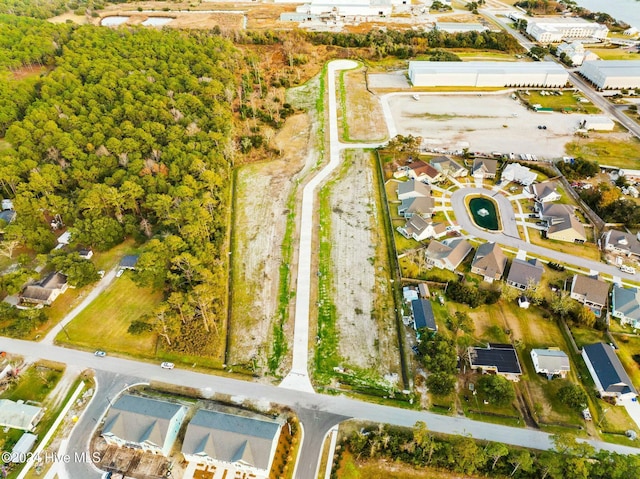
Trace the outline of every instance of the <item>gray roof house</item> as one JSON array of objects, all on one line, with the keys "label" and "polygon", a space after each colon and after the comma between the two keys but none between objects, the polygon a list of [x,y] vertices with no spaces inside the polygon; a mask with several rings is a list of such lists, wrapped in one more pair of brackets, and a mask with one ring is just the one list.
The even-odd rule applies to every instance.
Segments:
[{"label": "gray roof house", "polygon": [[448,157],[444,156],[439,156],[432,159],[430,163],[437,171],[444,175],[448,175],[454,177],[463,177],[468,175],[468,170],[464,166],[460,164]]},{"label": "gray roof house", "polygon": [[44,414],[44,410],[40,407],[28,405],[21,401],[17,402],[7,399],[0,399],[0,426],[27,431],[32,431],[36,426]]},{"label": "gray roof house", "polygon": [[636,235],[618,230],[609,230],[601,237],[601,247],[603,250],[617,254],[629,256],[634,256],[640,260],[640,241]]},{"label": "gray roof house", "polygon": [[507,277],[507,284],[524,291],[530,283],[537,284],[540,282],[544,270],[541,262],[535,258],[528,261],[522,260],[516,258],[513,261]]},{"label": "gray roof house", "polygon": [[546,231],[547,238],[562,241],[583,243],[587,240],[585,230],[583,224],[579,221],[575,215],[575,208],[569,205],[563,204],[554,204],[551,203],[543,205],[539,212],[540,218],[548,223],[548,227]]},{"label": "gray roof house", "polygon": [[507,259],[499,246],[495,243],[484,243],[477,248],[471,267],[471,272],[483,276],[485,281],[490,282],[501,279],[506,267]]},{"label": "gray roof house", "polygon": [[415,214],[408,218],[404,226],[399,226],[395,229],[406,238],[411,238],[417,241],[422,241],[422,240],[435,237],[436,238],[440,237],[446,234],[446,225],[443,223],[437,223],[427,222],[421,215]]},{"label": "gray roof house", "polygon": [[417,331],[425,328],[432,331],[437,331],[437,327],[431,303],[429,300],[423,299],[416,299],[411,302],[412,312],[413,310],[414,328]]},{"label": "gray roof house", "polygon": [[612,308],[612,316],[618,318],[620,321],[621,325],[625,325],[630,324],[633,328],[638,329],[640,328],[640,289],[634,288],[624,288],[614,284],[611,298]]},{"label": "gray roof house", "polygon": [[475,178],[483,178],[490,179],[495,178],[498,166],[498,160],[494,159],[482,158],[475,158],[472,168],[472,176]]},{"label": "gray roof house", "polygon": [[431,186],[428,185],[420,181],[414,179],[410,179],[407,181],[398,183],[397,192],[398,200],[403,200],[411,198],[424,197],[431,197]]},{"label": "gray roof house", "polygon": [[26,303],[40,304],[50,306],[59,295],[64,293],[68,289],[67,276],[59,272],[53,272],[40,281],[26,286],[20,296],[21,302]]},{"label": "gray roof house", "polygon": [[536,201],[542,203],[558,201],[561,197],[557,190],[557,183],[554,181],[544,181],[544,182],[532,184],[525,188],[526,191],[532,195]]},{"label": "gray roof house", "polygon": [[225,467],[230,466],[247,474],[254,474],[260,477],[268,477],[270,472],[282,428],[282,423],[254,415],[250,416],[200,409],[188,424],[182,448],[182,452],[186,460],[194,463]]},{"label": "gray roof house", "polygon": [[0,220],[6,222],[7,224],[12,222],[15,218],[17,213],[13,210],[2,210],[4,211],[0,211]]},{"label": "gray roof house", "polygon": [[493,373],[504,376],[507,380],[518,381],[522,373],[516,350],[511,344],[505,344],[489,343],[488,347],[484,348],[476,347],[468,347],[468,355],[470,363],[470,367],[475,370],[478,369],[485,373]]},{"label": "gray roof house", "polygon": [[433,197],[410,197],[402,200],[400,205],[398,207],[398,212],[399,216],[403,216],[405,218],[409,218],[414,215],[418,215],[424,218],[430,218],[433,214],[435,205],[435,201]]},{"label": "gray roof house", "polygon": [[585,346],[582,351],[582,356],[593,379],[597,390],[601,397],[613,397],[617,399],[632,398],[637,396],[637,392],[622,364],[616,354],[614,349],[610,345],[603,343],[598,343]]},{"label": "gray roof house", "polygon": [[550,379],[554,376],[560,376],[564,378],[570,370],[570,364],[568,356],[562,351],[558,349],[532,349],[530,354],[536,373],[541,374],[545,374]]},{"label": "gray roof house", "polygon": [[472,251],[472,246],[465,240],[461,238],[454,238],[445,240],[441,242],[434,240],[430,242],[425,252],[426,262],[430,265],[438,268],[451,270],[452,271],[456,269],[464,259]]},{"label": "gray roof house", "polygon": [[119,264],[119,268],[122,269],[126,269],[135,270],[139,257],[139,255],[125,255],[121,260]]},{"label": "gray roof house", "polygon": [[188,407],[166,401],[129,395],[123,395],[112,405],[106,418],[102,432],[102,436],[108,444],[123,447],[129,447],[167,456],[169,455],[188,409]]},{"label": "gray roof house", "polygon": [[591,309],[598,317],[606,306],[609,290],[609,285],[607,282],[586,276],[576,274],[573,278],[570,295],[572,299],[575,299]]}]

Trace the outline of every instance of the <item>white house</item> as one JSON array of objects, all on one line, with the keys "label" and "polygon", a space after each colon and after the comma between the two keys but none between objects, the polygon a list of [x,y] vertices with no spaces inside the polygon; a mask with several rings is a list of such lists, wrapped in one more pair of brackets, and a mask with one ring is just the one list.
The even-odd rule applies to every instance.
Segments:
[{"label": "white house", "polygon": [[504,169],[501,176],[501,180],[504,181],[511,182],[512,181],[520,184],[526,186],[530,185],[535,182],[537,178],[537,174],[528,168],[517,163],[509,163]]},{"label": "white house", "polygon": [[566,377],[570,369],[569,357],[563,351],[556,349],[532,349],[530,354],[536,373],[547,375],[549,379],[554,376]]},{"label": "white house", "polygon": [[417,241],[422,241],[429,238],[438,238],[444,236],[446,233],[446,225],[443,223],[439,223],[427,222],[420,214],[414,214],[409,217],[404,226],[398,226],[396,230],[407,239],[411,238]]},{"label": "white house", "polygon": [[536,183],[528,186],[525,189],[526,192],[533,196],[536,201],[541,203],[558,201],[561,197],[560,193],[557,190],[557,183],[554,181],[545,181],[540,183]]}]

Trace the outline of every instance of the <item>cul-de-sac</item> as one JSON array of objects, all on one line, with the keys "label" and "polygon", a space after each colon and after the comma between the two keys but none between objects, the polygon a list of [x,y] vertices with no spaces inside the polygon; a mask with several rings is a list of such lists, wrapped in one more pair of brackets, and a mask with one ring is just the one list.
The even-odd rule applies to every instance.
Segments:
[{"label": "cul-de-sac", "polygon": [[402,479],[435,478],[605,479],[640,477],[640,11],[633,0],[0,0],[0,477],[14,479]]}]

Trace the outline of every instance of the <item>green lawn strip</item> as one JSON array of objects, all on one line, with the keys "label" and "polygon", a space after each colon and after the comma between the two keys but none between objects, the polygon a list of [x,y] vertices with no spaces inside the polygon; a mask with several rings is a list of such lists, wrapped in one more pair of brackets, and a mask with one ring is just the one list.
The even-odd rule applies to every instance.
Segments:
[{"label": "green lawn strip", "polygon": [[591,103],[584,103],[579,101],[580,95],[572,91],[563,91],[561,96],[555,95],[542,95],[541,91],[533,90],[529,90],[529,95],[520,94],[520,98],[531,105],[539,105],[543,108],[551,108],[555,111],[568,111],[586,113],[597,113],[601,111]]},{"label": "green lawn strip", "polygon": [[162,300],[162,292],[153,290],[149,288],[139,288],[130,278],[128,272],[116,280],[69,324],[57,335],[56,342],[73,345],[87,349],[102,349],[110,352],[148,358],[156,357],[156,344],[157,336],[155,332],[145,332],[139,335],[132,335],[127,331],[132,321],[144,319]]},{"label": "green lawn strip", "polygon": [[580,349],[586,345],[592,344],[600,342],[607,342],[607,338],[604,332],[596,330],[592,328],[588,328],[582,327],[575,325],[571,325],[570,329],[573,336],[577,345]]},{"label": "green lawn strip", "polygon": [[[635,336],[616,334],[615,336],[615,340],[618,347],[617,354],[625,369],[631,378],[634,385],[638,388],[640,388],[640,367],[634,358],[635,355],[640,361],[640,338]],[[613,323],[618,321],[612,320]]]},{"label": "green lawn strip", "polygon": [[573,157],[580,157],[589,161],[594,161],[601,165],[605,165],[616,166],[621,168],[640,169],[640,140],[633,138],[622,141],[615,139],[607,140],[609,139],[596,138],[598,139],[586,139],[570,142],[565,147],[566,154]]},{"label": "green lawn strip", "polygon": [[567,254],[578,256],[600,262],[601,254],[595,243],[589,243],[579,244],[573,243],[550,239],[543,239],[540,232],[532,230],[529,230],[530,243]]},{"label": "green lawn strip", "polygon": [[349,127],[348,123],[347,104],[347,95],[345,83],[345,70],[341,70],[339,77],[339,88],[340,96],[339,100],[340,108],[340,122],[342,129],[342,141],[350,141]]},{"label": "green lawn strip", "polygon": [[627,50],[623,50],[619,48],[589,48],[589,51],[595,54],[603,60],[640,60],[640,56],[638,53]]}]

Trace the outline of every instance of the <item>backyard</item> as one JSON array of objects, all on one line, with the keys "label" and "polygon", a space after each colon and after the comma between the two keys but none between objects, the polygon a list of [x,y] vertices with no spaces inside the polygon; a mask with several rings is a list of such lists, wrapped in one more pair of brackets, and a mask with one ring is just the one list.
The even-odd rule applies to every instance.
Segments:
[{"label": "backyard", "polygon": [[629,136],[624,142],[617,138],[613,138],[609,139],[603,138],[578,139],[567,144],[566,149],[567,155],[574,157],[580,157],[589,161],[594,161],[601,165],[605,165],[616,166],[621,168],[640,169],[640,141],[634,137]]}]

